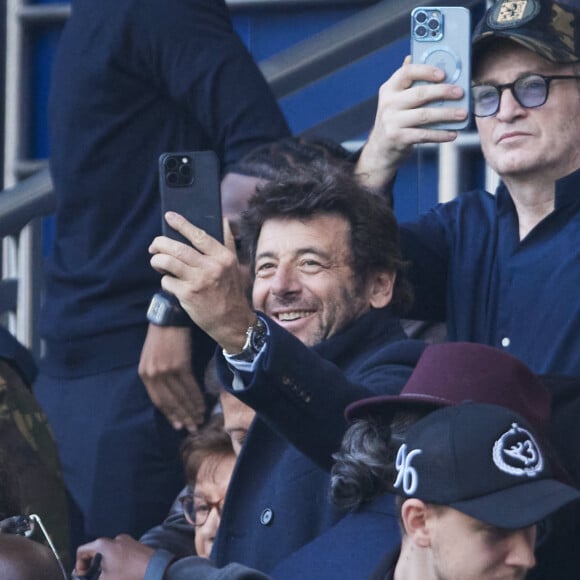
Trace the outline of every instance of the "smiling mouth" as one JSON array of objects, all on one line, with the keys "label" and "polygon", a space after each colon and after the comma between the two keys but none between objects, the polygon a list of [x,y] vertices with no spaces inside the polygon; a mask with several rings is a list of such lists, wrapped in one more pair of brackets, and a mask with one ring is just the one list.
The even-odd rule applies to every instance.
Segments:
[{"label": "smiling mouth", "polygon": [[300,311],[294,311],[278,313],[276,316],[279,321],[284,322],[290,322],[304,318],[308,317],[308,316],[312,315],[313,311],[306,311],[302,310]]}]

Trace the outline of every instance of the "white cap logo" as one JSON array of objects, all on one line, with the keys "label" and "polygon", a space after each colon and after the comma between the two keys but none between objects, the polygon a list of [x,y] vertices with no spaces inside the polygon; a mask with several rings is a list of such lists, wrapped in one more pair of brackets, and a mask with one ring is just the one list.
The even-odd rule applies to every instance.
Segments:
[{"label": "white cap logo", "polygon": [[419,477],[417,471],[411,464],[414,457],[422,453],[422,450],[416,448],[407,454],[407,444],[402,444],[399,449],[396,457],[395,466],[397,472],[397,477],[394,483],[394,487],[402,487],[403,491],[408,495],[411,495],[416,492],[419,482]]},{"label": "white cap logo", "polygon": [[534,477],[543,470],[544,462],[541,452],[532,434],[527,430],[521,427],[516,423],[512,423],[511,429],[504,433],[495,443],[493,449],[493,462],[500,470],[510,475],[521,476]]}]

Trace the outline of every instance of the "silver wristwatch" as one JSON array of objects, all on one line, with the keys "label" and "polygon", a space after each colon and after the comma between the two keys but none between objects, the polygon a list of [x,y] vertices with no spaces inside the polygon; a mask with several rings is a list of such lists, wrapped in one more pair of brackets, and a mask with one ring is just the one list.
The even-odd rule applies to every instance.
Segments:
[{"label": "silver wristwatch", "polygon": [[267,327],[263,320],[258,316],[255,323],[253,325],[249,326],[246,332],[246,340],[241,352],[229,356],[229,358],[235,361],[252,362],[262,349],[265,343],[267,335]]}]

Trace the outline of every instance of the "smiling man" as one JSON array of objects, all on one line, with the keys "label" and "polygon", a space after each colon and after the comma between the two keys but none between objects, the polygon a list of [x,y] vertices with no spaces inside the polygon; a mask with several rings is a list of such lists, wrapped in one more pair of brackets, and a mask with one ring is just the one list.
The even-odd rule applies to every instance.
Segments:
[{"label": "smiling man", "polygon": [[[491,6],[474,31],[472,103],[483,153],[487,162],[503,180],[494,195],[480,189],[465,193],[449,203],[438,205],[413,224],[401,226],[404,255],[414,264],[410,276],[415,288],[417,309],[409,314],[416,319],[446,320],[449,340],[477,342],[495,346],[523,360],[535,372],[580,376],[580,244],[580,3],[576,0],[520,0],[499,0]],[[357,171],[368,184],[379,187],[390,180],[415,143],[453,141],[458,133],[425,128],[426,123],[455,119],[461,109],[423,106],[431,101],[458,97],[458,88],[442,82],[443,72],[431,66],[406,63],[382,86],[375,125],[360,157]],[[418,81],[436,81],[422,87],[413,84]]]},{"label": "smiling man", "polygon": [[325,162],[314,162],[310,167],[265,185],[252,199],[241,226],[250,252],[254,276],[253,308],[247,303],[234,252],[174,214],[166,215],[167,222],[192,242],[193,248],[163,237],[153,240],[151,266],[164,273],[163,288],[177,296],[190,317],[216,341],[223,351],[218,362],[223,383],[258,414],[247,437],[228,492],[212,557],[219,567],[235,561],[267,573],[276,563],[321,533],[340,517],[328,500],[328,471],[346,426],[343,411],[346,404],[371,392],[399,392],[423,348],[423,343],[406,339],[394,309],[405,305],[410,297],[402,274],[396,222],[385,200],[357,185],[348,172]]}]

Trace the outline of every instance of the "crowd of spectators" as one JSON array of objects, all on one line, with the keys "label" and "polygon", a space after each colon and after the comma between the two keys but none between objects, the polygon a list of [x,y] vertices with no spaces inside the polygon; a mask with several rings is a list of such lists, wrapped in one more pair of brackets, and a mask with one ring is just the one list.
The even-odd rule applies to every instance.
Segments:
[{"label": "crowd of spectators", "polygon": [[[223,0],[73,0],[53,72],[51,167],[58,199],[55,242],[49,265],[42,327],[47,346],[33,390],[53,430],[59,456],[53,472],[68,496],[68,538],[58,529],[58,550],[19,536],[12,518],[31,514],[19,495],[12,459],[0,452],[0,562],[17,580],[29,578],[25,564],[40,562],[51,580],[74,566],[73,577],[109,580],[259,580],[334,579],[413,580],[424,578],[575,580],[580,569],[580,431],[576,422],[580,399],[580,216],[580,6],[576,0],[496,0],[473,30],[472,107],[484,157],[501,178],[496,193],[476,189],[431,209],[412,223],[396,223],[392,193],[398,170],[416,144],[453,142],[459,133],[430,126],[467,116],[461,107],[430,107],[430,103],[463,98],[437,67],[406,60],[380,88],[376,120],[362,149],[353,153],[328,140],[292,136],[271,91],[234,29]],[[223,244],[173,211],[161,216],[156,174],[159,153],[213,149],[220,159],[224,239]],[[145,317],[150,299],[169,302],[173,316],[151,324]],[[445,325],[435,338],[411,331],[413,320]],[[188,243],[161,236],[162,219]],[[46,428],[46,419],[39,408],[34,419]]]}]

